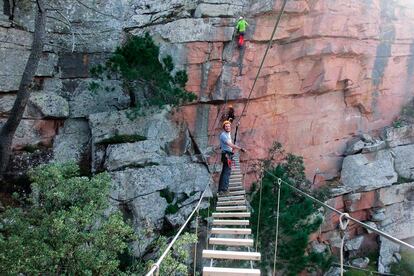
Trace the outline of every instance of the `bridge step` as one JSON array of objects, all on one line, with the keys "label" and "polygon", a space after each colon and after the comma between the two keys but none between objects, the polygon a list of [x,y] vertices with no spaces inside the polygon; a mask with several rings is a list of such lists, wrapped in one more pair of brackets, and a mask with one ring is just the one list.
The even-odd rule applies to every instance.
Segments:
[{"label": "bridge step", "polygon": [[237,201],[221,201],[217,202],[218,207],[219,206],[228,205],[241,205],[245,204],[245,201],[243,200],[239,201],[241,200]]},{"label": "bridge step", "polygon": [[252,269],[232,268],[212,267],[204,267],[203,270],[203,276],[260,276],[260,270],[256,269]]},{"label": "bridge step", "polygon": [[239,195],[245,195],[245,191],[243,190],[239,190],[241,191],[229,191],[228,195],[230,196]]},{"label": "bridge step", "polygon": [[241,226],[245,225],[249,225],[249,220],[227,220],[213,219],[212,225],[237,225]]},{"label": "bridge step", "polygon": [[202,254],[203,258],[212,259],[226,259],[239,260],[243,260],[260,261],[261,256],[260,253],[254,252],[250,252],[232,251],[212,250],[203,250]]},{"label": "bridge step", "polygon": [[247,209],[247,207],[245,206],[220,206],[215,208],[217,209],[215,210],[220,211],[246,211]]},{"label": "bridge step", "polygon": [[212,234],[219,234],[238,235],[250,235],[251,233],[251,229],[249,228],[215,228],[213,227],[211,231]]},{"label": "bridge step", "polygon": [[210,238],[209,241],[210,244],[218,245],[237,246],[253,246],[253,239],[246,239],[228,238]]},{"label": "bridge step", "polygon": [[250,212],[236,212],[232,213],[230,212],[226,213],[216,212],[218,213],[213,213],[212,216],[214,218],[249,218],[251,214]]},{"label": "bridge step", "polygon": [[230,182],[229,185],[229,187],[239,186],[243,186],[243,183],[241,182]]},{"label": "bridge step", "polygon": [[228,189],[229,191],[244,190],[244,187],[242,186],[229,186]]},{"label": "bridge step", "polygon": [[242,195],[238,196],[223,196],[218,198],[218,202],[228,201],[235,200],[243,200],[246,198]]}]

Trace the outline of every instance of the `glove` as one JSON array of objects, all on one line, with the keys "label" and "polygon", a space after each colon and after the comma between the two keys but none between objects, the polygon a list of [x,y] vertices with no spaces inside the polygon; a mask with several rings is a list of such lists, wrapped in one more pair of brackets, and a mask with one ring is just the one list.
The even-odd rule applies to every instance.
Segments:
[{"label": "glove", "polygon": [[243,148],[241,148],[240,151],[244,153],[245,152],[247,151]]}]

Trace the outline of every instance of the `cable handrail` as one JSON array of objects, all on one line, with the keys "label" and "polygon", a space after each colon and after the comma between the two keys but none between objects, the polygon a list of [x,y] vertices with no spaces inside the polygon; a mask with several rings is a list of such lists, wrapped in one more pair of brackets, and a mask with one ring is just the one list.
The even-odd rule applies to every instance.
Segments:
[{"label": "cable handrail", "polygon": [[150,270],[146,275],[146,276],[150,276],[154,275],[154,271],[155,272],[157,276],[159,275],[159,272],[160,266],[162,262],[171,249],[174,244],[177,240],[181,233],[185,228],[195,213],[199,208],[207,190],[210,185],[210,182],[208,182],[202,194],[201,195],[199,200],[196,206],[185,222],[181,227],[173,239],[169,244],[162,255],[161,256],[155,264],[153,264]]},{"label": "cable handrail", "polygon": [[321,201],[301,190],[288,183],[279,177],[278,177],[268,170],[263,170],[268,173],[268,174],[276,179],[281,180],[281,182],[295,191],[328,209],[362,226],[363,227],[368,229],[376,233],[381,236],[390,240],[398,244],[405,246],[410,249],[414,251],[414,246],[409,244],[394,237],[386,233],[356,219],[352,217],[348,214],[340,211],[329,205]]}]

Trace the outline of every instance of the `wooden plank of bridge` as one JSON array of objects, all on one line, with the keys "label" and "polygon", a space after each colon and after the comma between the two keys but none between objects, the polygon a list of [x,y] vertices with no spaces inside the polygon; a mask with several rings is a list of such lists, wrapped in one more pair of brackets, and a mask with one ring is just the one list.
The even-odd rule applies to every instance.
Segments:
[{"label": "wooden plank of bridge", "polygon": [[221,259],[242,260],[246,260],[259,261],[261,257],[261,254],[256,252],[235,251],[223,250],[203,250],[202,254],[203,258],[216,259]]},{"label": "wooden plank of bridge", "polygon": [[[212,260],[216,259],[220,260],[225,259],[231,260],[250,261],[252,268],[250,269],[215,267],[203,267],[203,276],[243,276],[260,275],[260,269],[253,269],[253,261],[260,261],[261,257],[260,253],[247,251],[234,251],[243,247],[253,248],[254,240],[248,237],[251,233],[251,228],[237,228],[239,227],[248,226],[251,213],[247,212],[248,208],[246,202],[243,184],[243,176],[241,172],[238,158],[235,158],[229,185],[229,192],[225,195],[219,196],[217,204],[216,211],[212,215],[213,218],[212,225],[217,226],[225,226],[223,227],[213,227],[209,233],[214,236],[209,238],[209,244],[213,246],[213,250],[207,249],[202,252],[203,258]],[[215,245],[227,247],[227,250],[214,250]],[[214,264],[211,260],[210,264]]]},{"label": "wooden plank of bridge", "polygon": [[211,233],[212,234],[217,234],[234,235],[250,235],[251,233],[251,229],[249,228],[212,228]]},{"label": "wooden plank of bridge", "polygon": [[212,217],[215,218],[249,218],[250,216],[250,212],[214,212],[213,214],[212,212]]},{"label": "wooden plank of bridge", "polygon": [[260,270],[256,269],[231,268],[215,267],[204,267],[203,270],[203,276],[256,276],[260,275]]}]

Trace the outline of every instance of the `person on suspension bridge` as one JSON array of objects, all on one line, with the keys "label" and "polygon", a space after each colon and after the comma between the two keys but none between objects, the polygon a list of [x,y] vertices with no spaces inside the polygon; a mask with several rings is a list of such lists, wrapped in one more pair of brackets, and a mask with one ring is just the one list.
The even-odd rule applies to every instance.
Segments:
[{"label": "person on suspension bridge", "polygon": [[236,33],[238,40],[238,46],[241,47],[244,45],[244,37],[247,27],[248,26],[249,26],[248,22],[245,20],[243,16],[240,16],[238,21],[237,22],[236,29]]},{"label": "person on suspension bridge", "polygon": [[237,149],[243,152],[246,152],[246,150],[238,145],[233,143],[231,137],[231,122],[227,120],[222,123],[223,130],[219,136],[221,152],[221,160],[223,164],[221,173],[219,183],[218,191],[220,195],[227,194],[229,183],[231,171],[231,167],[232,159],[234,152]]}]

